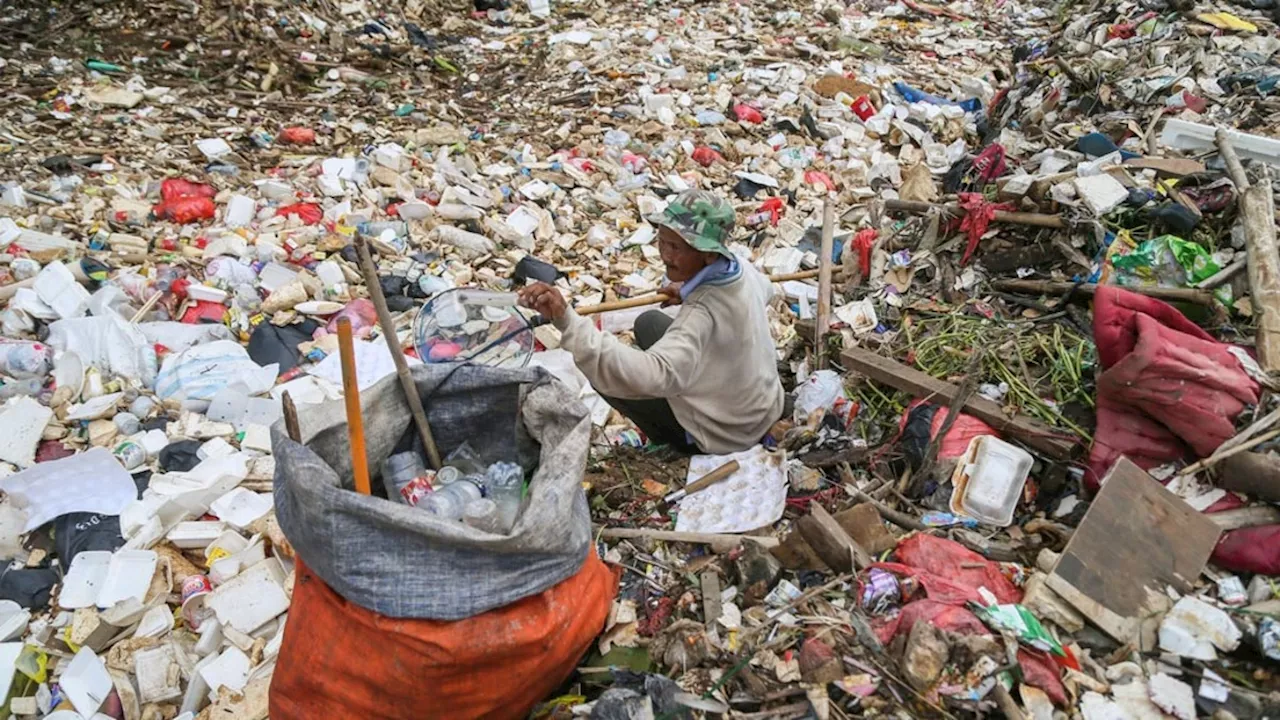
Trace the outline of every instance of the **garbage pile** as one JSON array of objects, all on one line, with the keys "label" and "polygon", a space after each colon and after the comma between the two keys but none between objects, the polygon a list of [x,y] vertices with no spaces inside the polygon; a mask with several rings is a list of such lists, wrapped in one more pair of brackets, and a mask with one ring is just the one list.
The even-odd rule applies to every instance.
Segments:
[{"label": "garbage pile", "polygon": [[[337,322],[352,323],[362,391],[394,371],[353,241],[368,243],[410,363],[529,363],[555,374],[590,411],[594,445],[585,483],[602,559],[623,568],[620,598],[570,687],[537,710],[539,718],[952,716],[1258,718],[1277,713],[1280,413],[1272,392],[1280,359],[1273,172],[1280,166],[1280,50],[1275,3],[931,3],[920,0],[812,4],[384,3],[16,4],[1,21],[0,84],[9,100],[0,112],[0,462],[3,615],[0,678],[15,717],[264,717],[298,568],[275,514],[273,438],[286,392],[304,419],[343,396]],[[464,332],[485,347],[515,321],[530,338],[486,357],[418,322],[424,305],[456,288],[506,294],[535,279],[554,284],[601,328],[624,337],[664,279],[651,217],[689,188],[709,189],[734,203],[739,230],[730,248],[776,281],[769,319],[791,404],[760,446],[729,456],[677,457],[651,445],[588,385],[550,326],[500,312]],[[386,497],[502,534],[516,500],[500,469],[472,467],[452,484],[407,459],[378,468]]]}]

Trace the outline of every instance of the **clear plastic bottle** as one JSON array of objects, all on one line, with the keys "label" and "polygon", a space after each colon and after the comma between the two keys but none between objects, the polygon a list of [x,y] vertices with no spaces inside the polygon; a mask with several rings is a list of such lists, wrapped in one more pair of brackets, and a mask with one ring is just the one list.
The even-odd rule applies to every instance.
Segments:
[{"label": "clear plastic bottle", "polygon": [[523,490],[524,473],[521,467],[515,463],[497,462],[489,467],[484,478],[484,485],[487,497],[494,502],[498,510],[500,526],[505,535],[514,525],[519,513]]},{"label": "clear plastic bottle", "polygon": [[420,502],[418,506],[442,518],[456,520],[461,520],[468,504],[482,497],[480,486],[468,478],[464,478],[438,489],[430,494]]},{"label": "clear plastic bottle", "polygon": [[468,504],[464,512],[463,520],[467,525],[482,531],[497,534],[504,534],[505,532],[501,525],[499,514],[497,506],[491,499],[481,498]]},{"label": "clear plastic bottle", "polygon": [[422,459],[416,452],[409,451],[391,455],[384,461],[382,469],[382,476],[389,498],[401,498],[401,489],[425,472],[425,466]]}]

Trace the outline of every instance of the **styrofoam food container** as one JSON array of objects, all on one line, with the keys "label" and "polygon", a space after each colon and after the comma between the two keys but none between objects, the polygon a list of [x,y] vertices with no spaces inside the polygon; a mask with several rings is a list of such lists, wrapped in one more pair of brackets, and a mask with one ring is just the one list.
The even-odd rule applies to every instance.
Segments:
[{"label": "styrofoam food container", "polygon": [[980,435],[972,438],[965,453],[960,459],[952,476],[953,488],[950,503],[951,512],[974,518],[983,523],[1004,527],[1011,524],[1015,510],[1034,460],[1027,451],[991,435]]}]

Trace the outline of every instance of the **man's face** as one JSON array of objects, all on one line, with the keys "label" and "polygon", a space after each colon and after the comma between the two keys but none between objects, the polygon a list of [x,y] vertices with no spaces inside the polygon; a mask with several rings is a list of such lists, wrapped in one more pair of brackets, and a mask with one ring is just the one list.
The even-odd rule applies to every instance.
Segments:
[{"label": "man's face", "polygon": [[693,248],[674,231],[665,227],[659,228],[658,245],[661,258],[664,263],[668,279],[673,282],[683,282],[690,279],[703,268],[719,257],[714,253],[701,252]]}]

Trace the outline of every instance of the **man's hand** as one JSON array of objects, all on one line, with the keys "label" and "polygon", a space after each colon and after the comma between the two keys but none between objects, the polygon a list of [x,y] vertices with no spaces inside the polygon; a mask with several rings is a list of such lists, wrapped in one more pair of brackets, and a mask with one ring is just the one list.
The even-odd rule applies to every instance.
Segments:
[{"label": "man's hand", "polygon": [[680,293],[683,283],[677,282],[669,284],[657,291],[659,294],[667,296],[667,299],[662,302],[661,307],[667,307],[681,304],[682,298]]},{"label": "man's hand", "polygon": [[518,291],[520,305],[531,308],[549,320],[554,321],[560,319],[566,311],[567,307],[566,301],[558,289],[543,282],[536,282]]}]

